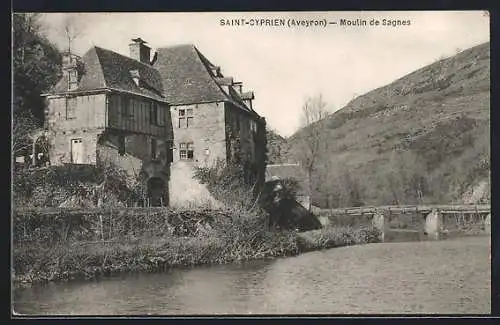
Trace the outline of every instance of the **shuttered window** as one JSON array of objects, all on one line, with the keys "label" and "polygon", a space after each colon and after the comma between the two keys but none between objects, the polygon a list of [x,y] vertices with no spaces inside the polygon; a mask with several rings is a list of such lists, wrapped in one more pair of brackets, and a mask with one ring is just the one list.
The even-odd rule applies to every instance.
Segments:
[{"label": "shuttered window", "polygon": [[150,122],[152,125],[163,126],[165,125],[164,118],[164,114],[162,114],[162,106],[155,102],[149,103],[150,107]]},{"label": "shuttered window", "polygon": [[66,118],[67,120],[76,118],[77,98],[78,97],[67,97],[66,100]]},{"label": "shuttered window", "polygon": [[134,103],[132,98],[125,96],[123,97],[121,97],[121,112],[122,116],[127,117],[132,117],[133,115],[133,105]]}]

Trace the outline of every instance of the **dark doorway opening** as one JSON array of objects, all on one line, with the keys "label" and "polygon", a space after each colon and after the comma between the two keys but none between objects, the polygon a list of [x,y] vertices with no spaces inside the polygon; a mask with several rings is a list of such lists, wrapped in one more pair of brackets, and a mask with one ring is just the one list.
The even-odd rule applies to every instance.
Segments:
[{"label": "dark doorway opening", "polygon": [[167,206],[168,204],[166,194],[166,189],[165,182],[161,178],[157,177],[153,177],[148,180],[147,184],[148,190],[148,196],[149,206],[157,207],[162,206]]}]

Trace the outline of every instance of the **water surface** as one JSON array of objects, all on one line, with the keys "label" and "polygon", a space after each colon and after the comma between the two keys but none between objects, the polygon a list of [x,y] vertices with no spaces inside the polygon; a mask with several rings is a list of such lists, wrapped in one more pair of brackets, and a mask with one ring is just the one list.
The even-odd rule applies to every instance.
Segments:
[{"label": "water surface", "polygon": [[303,254],[296,257],[246,263],[189,269],[177,269],[162,273],[119,276],[98,281],[51,284],[16,290],[14,294],[14,310],[21,314],[77,315],[119,315],[218,314],[319,314],[372,313],[403,313],[490,314],[490,237],[471,237],[438,241],[383,243],[339,248]]}]

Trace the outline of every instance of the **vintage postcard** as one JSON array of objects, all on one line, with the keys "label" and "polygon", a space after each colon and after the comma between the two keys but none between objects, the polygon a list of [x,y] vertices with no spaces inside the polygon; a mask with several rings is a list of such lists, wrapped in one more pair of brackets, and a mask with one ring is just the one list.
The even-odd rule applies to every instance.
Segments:
[{"label": "vintage postcard", "polygon": [[491,313],[490,112],[490,20],[488,11],[370,11],[276,12],[245,12],[13,13],[12,74],[12,316],[95,315],[256,315],[487,314]]}]

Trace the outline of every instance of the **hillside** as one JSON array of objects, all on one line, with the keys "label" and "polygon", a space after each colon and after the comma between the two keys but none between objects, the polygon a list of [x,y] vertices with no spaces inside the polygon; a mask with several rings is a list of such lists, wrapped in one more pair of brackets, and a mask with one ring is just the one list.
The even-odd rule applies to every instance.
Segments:
[{"label": "hillside", "polygon": [[273,130],[267,128],[266,132],[267,142],[267,150],[268,164],[278,164],[287,162],[287,159],[289,155],[289,147],[286,139]]},{"label": "hillside", "polygon": [[[320,161],[314,174],[316,191],[312,194],[315,204],[324,207],[330,207],[368,204],[459,203],[473,196],[475,201],[489,200],[489,181],[490,59],[489,42],[466,50],[452,57],[437,61],[384,86],[352,100],[343,108],[312,126],[322,128],[325,146],[321,153]],[[307,133],[307,129],[301,129],[287,140],[288,150],[292,156],[298,144]],[[483,193],[477,193],[478,186]]]}]

